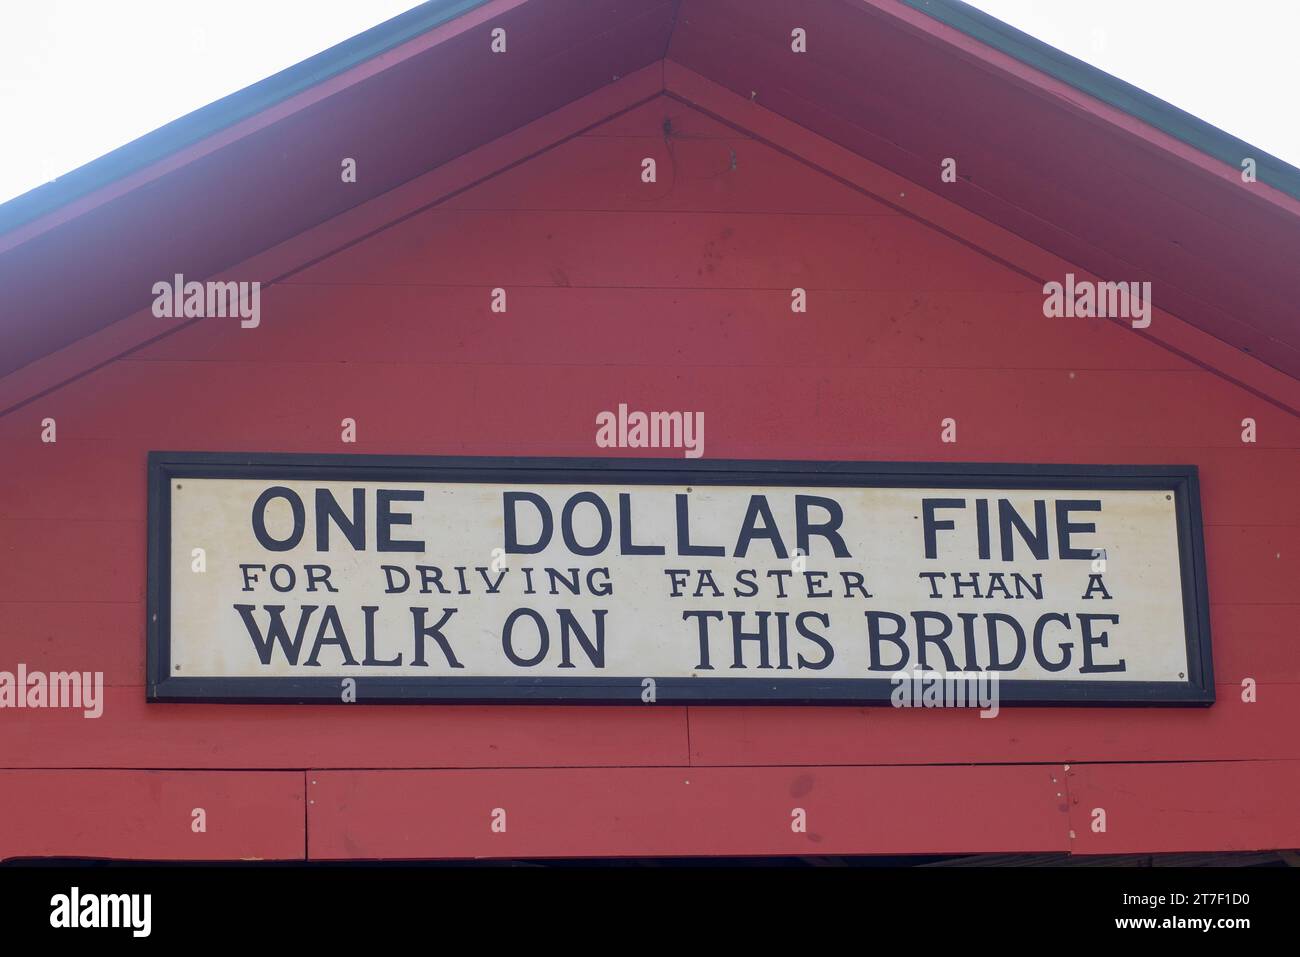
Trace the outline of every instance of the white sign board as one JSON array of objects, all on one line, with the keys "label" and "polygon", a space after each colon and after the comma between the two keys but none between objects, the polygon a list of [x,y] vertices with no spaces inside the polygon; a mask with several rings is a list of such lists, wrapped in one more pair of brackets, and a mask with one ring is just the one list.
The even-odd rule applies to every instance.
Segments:
[{"label": "white sign board", "polygon": [[1207,703],[1212,694],[1195,471],[1179,468],[1047,467],[583,460],[507,460],[154,454],[152,481],[150,697],[165,700],[737,702],[786,701],[853,703],[884,701],[903,672],[997,673],[1004,701],[1058,702]]}]

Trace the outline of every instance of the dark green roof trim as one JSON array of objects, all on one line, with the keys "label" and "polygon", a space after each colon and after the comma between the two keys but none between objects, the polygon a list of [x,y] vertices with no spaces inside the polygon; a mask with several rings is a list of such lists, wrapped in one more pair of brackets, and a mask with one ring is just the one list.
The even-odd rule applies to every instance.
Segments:
[{"label": "dark green roof trim", "polygon": [[1257,180],[1300,200],[1300,169],[1134,86],[1059,50],[959,0],[901,0],[907,5],[965,34],[1132,116],[1241,172],[1243,158],[1255,159]]},{"label": "dark green roof trim", "polygon": [[0,205],[0,234],[41,216],[262,111],[488,2],[488,0],[430,0],[286,69],[179,118],[60,177]]}]

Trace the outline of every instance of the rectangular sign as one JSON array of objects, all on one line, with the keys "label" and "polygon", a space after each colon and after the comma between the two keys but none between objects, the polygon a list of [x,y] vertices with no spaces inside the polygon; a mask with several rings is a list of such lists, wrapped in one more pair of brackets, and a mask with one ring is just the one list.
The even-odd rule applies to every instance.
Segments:
[{"label": "rectangular sign", "polygon": [[1000,701],[1028,703],[1209,704],[1213,693],[1199,496],[1195,467],[453,458],[156,453],[150,454],[149,699],[203,701],[734,703],[888,703],[907,673],[997,675]]}]

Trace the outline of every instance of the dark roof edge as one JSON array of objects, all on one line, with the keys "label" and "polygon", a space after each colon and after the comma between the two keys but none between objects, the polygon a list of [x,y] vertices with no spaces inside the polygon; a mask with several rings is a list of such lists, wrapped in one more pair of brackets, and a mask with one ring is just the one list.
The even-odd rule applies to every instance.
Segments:
[{"label": "dark roof edge", "polygon": [[0,235],[31,221],[264,110],[490,1],[488,0],[430,0],[281,71],[185,115],[47,183],[0,204]]},{"label": "dark roof edge", "polygon": [[1128,114],[1240,172],[1242,160],[1248,157],[1256,161],[1256,179],[1296,199],[1300,199],[1300,169],[1128,83],[1047,44],[959,0],[900,0],[903,4],[927,15],[969,36]]},{"label": "dark roof edge", "polygon": [[[0,204],[0,235],[21,226],[272,106],[484,4],[490,0],[431,0],[254,84],[204,106],[51,181]],[[1258,180],[1300,200],[1300,170],[1170,104],[1046,44],[958,0],[900,0],[904,4],[1123,111],[1239,171],[1243,157],[1256,159]]]}]

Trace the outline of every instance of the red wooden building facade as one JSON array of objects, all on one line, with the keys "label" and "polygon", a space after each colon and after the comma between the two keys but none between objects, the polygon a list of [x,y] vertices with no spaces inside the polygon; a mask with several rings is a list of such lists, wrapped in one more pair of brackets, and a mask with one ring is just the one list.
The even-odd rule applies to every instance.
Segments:
[{"label": "red wooden building facade", "polygon": [[[1229,851],[1300,846],[1300,642],[1299,638],[1300,484],[1300,207],[1293,170],[1259,155],[1257,180],[1245,182],[1229,141],[1142,100],[1120,105],[1059,63],[1034,62],[1010,40],[894,0],[817,0],[795,13],[769,0],[596,3],[497,0],[426,7],[313,65],[226,100],[9,207],[0,237],[0,337],[0,667],[104,672],[103,716],[53,709],[0,710],[0,858],[287,859]],[[161,704],[145,702],[146,456],[152,450],[596,457],[594,415],[619,405],[705,411],[707,458],[1196,465],[1200,474],[1217,699],[1209,708],[1007,708],[992,722],[971,711],[841,707]],[[1066,276],[1153,282],[1152,325],[1043,315],[1043,285]],[[150,286],[174,276],[262,282],[261,321],[155,318]],[[807,833],[790,830],[791,806],[808,810]],[[807,313],[791,313],[791,289],[807,290]],[[511,814],[506,834],[489,828],[494,808]],[[344,418],[356,420],[356,443],[339,442]],[[808,53],[791,51],[793,29],[806,30]],[[507,291],[508,311],[491,311],[492,289]],[[1094,808],[1106,809],[1107,831],[1090,828]]]}]

